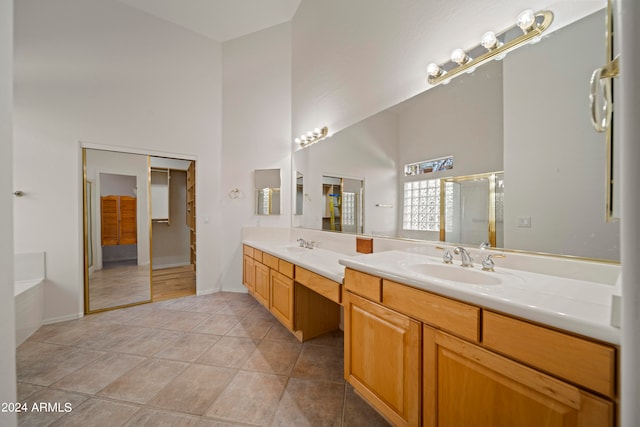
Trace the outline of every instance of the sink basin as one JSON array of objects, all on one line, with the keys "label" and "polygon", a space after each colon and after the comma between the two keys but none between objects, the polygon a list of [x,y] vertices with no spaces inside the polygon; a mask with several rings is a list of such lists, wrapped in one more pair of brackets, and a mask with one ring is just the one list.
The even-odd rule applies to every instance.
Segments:
[{"label": "sink basin", "polygon": [[287,246],[283,248],[285,252],[293,254],[298,254],[305,253],[311,251],[310,249],[302,248],[304,247],[294,246]]},{"label": "sink basin", "polygon": [[425,275],[440,279],[457,282],[480,285],[497,285],[502,283],[501,278],[494,273],[488,272],[484,272],[464,267],[440,264],[416,264],[408,267],[412,272]]}]

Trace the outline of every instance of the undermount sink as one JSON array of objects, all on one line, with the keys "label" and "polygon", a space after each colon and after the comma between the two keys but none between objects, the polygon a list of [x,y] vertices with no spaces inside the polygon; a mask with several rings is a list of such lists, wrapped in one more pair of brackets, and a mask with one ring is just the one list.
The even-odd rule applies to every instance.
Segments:
[{"label": "undermount sink", "polygon": [[284,246],[284,251],[289,253],[296,254],[309,252],[311,250],[306,248],[297,246],[286,246],[285,248]]},{"label": "undermount sink", "polygon": [[502,283],[501,278],[493,273],[476,270],[459,266],[446,265],[442,264],[417,264],[407,267],[414,272],[444,280],[480,285],[497,285]]}]

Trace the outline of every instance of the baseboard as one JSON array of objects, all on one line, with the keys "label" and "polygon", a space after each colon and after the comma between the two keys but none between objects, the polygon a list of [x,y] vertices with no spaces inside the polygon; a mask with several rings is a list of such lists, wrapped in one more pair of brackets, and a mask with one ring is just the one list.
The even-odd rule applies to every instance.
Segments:
[{"label": "baseboard", "polygon": [[170,268],[180,267],[192,265],[191,264],[190,262],[181,262],[179,263],[159,264],[154,264],[152,268],[152,272],[154,270],[158,270]]},{"label": "baseboard", "polygon": [[79,314],[74,314],[63,316],[45,319],[44,318],[42,324],[45,325],[62,322],[71,320],[75,320],[84,317],[84,313],[77,313]]}]

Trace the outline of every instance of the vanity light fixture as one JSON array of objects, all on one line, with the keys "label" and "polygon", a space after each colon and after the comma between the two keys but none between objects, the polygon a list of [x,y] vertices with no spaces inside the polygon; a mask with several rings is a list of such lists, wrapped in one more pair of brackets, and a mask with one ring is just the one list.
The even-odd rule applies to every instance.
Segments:
[{"label": "vanity light fixture", "polygon": [[457,49],[452,52],[450,60],[442,64],[430,63],[427,67],[428,82],[433,85],[440,83],[446,83],[453,77],[464,72],[470,72],[480,65],[492,59],[503,59],[506,53],[528,42],[533,43],[539,41],[542,34],[551,24],[554,16],[552,12],[545,10],[537,12],[530,10],[525,10],[518,15],[515,25],[499,33],[489,31],[483,34],[479,45],[467,50]]},{"label": "vanity light fixture", "polygon": [[296,144],[298,144],[302,147],[306,147],[311,145],[322,140],[331,136],[327,126],[321,128],[317,128],[302,135],[294,140]]}]

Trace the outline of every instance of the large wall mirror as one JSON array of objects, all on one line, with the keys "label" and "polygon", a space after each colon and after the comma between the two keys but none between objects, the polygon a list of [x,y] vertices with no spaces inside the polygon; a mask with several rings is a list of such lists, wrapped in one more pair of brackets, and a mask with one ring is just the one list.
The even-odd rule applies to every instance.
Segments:
[{"label": "large wall mirror", "polygon": [[[601,66],[605,57],[605,38],[606,4],[602,0],[602,9],[594,9],[559,29],[554,29],[538,43],[524,46],[510,53],[501,61],[492,61],[467,74],[455,78],[447,85],[440,85],[338,132],[331,138],[303,149],[294,149],[292,170],[304,175],[303,215],[293,215],[293,226],[321,230],[326,206],[322,191],[323,176],[354,176],[363,180],[363,235],[442,241],[439,230],[409,229],[402,224],[406,211],[405,184],[427,180],[450,179],[501,172],[499,186],[493,188],[500,209],[494,221],[502,225],[495,235],[495,246],[507,249],[616,261],[620,259],[619,223],[607,221],[606,136],[594,131],[590,123],[588,99],[590,77],[594,69]],[[453,156],[453,168],[424,174],[405,174],[405,164]],[[477,245],[478,233],[450,233],[446,242]],[[473,222],[463,209],[455,212],[461,224]],[[476,194],[483,187],[472,184]],[[460,188],[472,186],[459,181]],[[571,12],[563,9],[564,18]]]},{"label": "large wall mirror", "polygon": [[195,294],[196,244],[195,195],[195,161],[86,148],[83,150],[84,190],[85,312],[89,313],[182,296]]}]

